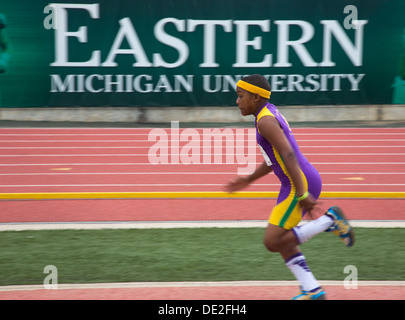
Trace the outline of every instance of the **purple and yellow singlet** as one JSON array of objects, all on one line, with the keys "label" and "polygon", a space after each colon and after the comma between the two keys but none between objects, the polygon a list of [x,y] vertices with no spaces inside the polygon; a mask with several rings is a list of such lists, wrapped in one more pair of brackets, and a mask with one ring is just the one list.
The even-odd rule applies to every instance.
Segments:
[{"label": "purple and yellow singlet", "polygon": [[257,124],[260,119],[265,116],[270,116],[276,118],[280,125],[285,135],[294,151],[301,170],[301,175],[306,189],[316,200],[321,192],[322,182],[318,172],[308,161],[300,151],[289,124],[279,111],[274,105],[268,103],[262,107],[255,119],[256,131],[256,139],[267,165],[271,166],[275,174],[281,182],[281,187],[277,201],[277,205],[273,209],[269,218],[269,223],[282,227],[286,229],[291,229],[299,224],[305,212],[299,203],[294,184],[285,166],[282,158],[278,152],[259,132]]}]

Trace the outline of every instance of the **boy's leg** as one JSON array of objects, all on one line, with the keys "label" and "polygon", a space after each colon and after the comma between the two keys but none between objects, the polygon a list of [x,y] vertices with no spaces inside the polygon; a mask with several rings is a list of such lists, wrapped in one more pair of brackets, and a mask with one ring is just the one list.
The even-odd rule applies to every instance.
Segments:
[{"label": "boy's leg", "polygon": [[[295,229],[302,218],[303,210],[295,197],[295,193],[291,193],[284,200],[279,202],[273,210],[269,218],[269,223],[265,233],[264,244],[269,251],[275,252],[279,252],[282,256],[287,266],[291,271],[299,282],[302,290],[303,294],[296,297],[296,299],[325,299],[325,293],[319,285],[308,266],[305,257],[299,250],[298,245],[315,235],[330,228],[333,224],[333,219],[327,218],[327,220],[321,217],[319,221],[313,221],[309,223],[316,222],[309,226],[297,231]],[[298,233],[304,235],[300,237]]]},{"label": "boy's leg", "polygon": [[303,290],[308,292],[320,290],[320,286],[313,275],[306,262],[304,255],[299,251],[297,239],[293,231],[285,229],[275,225],[269,224],[266,230],[265,235],[264,242],[267,249],[273,252],[279,252],[283,258],[287,266],[299,282],[302,289]]},{"label": "boy's leg", "polygon": [[300,283],[301,291],[306,292],[313,292],[317,291],[321,288],[319,284],[308,266],[306,260],[305,256],[300,252],[294,255],[293,255],[286,259],[285,258],[285,263],[288,268],[299,282]]},{"label": "boy's leg", "polygon": [[283,253],[283,259],[285,255],[288,259],[288,257],[299,252],[299,250],[297,246],[299,243],[297,238],[292,230],[289,230],[279,226],[269,223],[265,231],[264,240],[264,244],[269,251]]},{"label": "boy's leg", "polygon": [[325,293],[316,280],[309,268],[303,255],[299,250],[298,245],[308,240],[314,236],[324,231],[334,230],[341,239],[349,246],[353,245],[354,241],[354,234],[345,217],[342,211],[336,207],[331,207],[326,214],[317,219],[300,226],[298,226],[288,229],[269,223],[265,233],[264,242],[268,250],[274,252],[280,252],[285,261],[286,265],[291,271],[299,282],[303,293],[294,298],[298,300],[312,300],[325,299]]},{"label": "boy's leg", "polygon": [[343,212],[340,208],[335,206],[328,209],[326,213],[317,219],[300,226],[293,227],[292,229],[297,239],[299,245],[307,241],[314,236],[324,231],[330,231],[337,235],[345,244],[349,247],[353,246],[355,239],[355,235],[353,229],[349,223]]},{"label": "boy's leg", "polygon": [[298,227],[298,225],[302,218],[303,213],[303,209],[296,200],[295,195],[292,194],[283,201],[277,204],[273,209],[268,221],[269,223],[265,233],[264,242],[267,249],[273,252],[280,252],[285,251],[287,254],[294,247],[308,240],[317,234],[329,229],[330,227],[334,225],[334,218],[328,215],[324,215],[315,220]]},{"label": "boy's leg", "polygon": [[307,223],[303,225],[292,228],[292,230],[296,237],[299,245],[307,241],[314,236],[322,232],[327,230],[335,224],[333,218],[325,214],[318,218]]}]

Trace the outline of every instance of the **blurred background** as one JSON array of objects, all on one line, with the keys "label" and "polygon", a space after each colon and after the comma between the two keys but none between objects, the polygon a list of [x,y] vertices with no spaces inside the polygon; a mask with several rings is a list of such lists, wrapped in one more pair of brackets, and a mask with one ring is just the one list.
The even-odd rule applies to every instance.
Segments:
[{"label": "blurred background", "polygon": [[[248,188],[250,199],[223,196],[223,186],[242,169],[251,169],[264,160],[256,146],[253,116],[242,117],[236,105],[235,83],[245,75],[262,74],[268,79],[272,89],[271,100],[290,123],[302,151],[321,173],[327,201],[343,207],[355,224],[359,242],[349,251],[329,234],[322,234],[303,248],[311,268],[320,280],[342,281],[345,277],[344,268],[353,264],[359,269],[359,280],[398,281],[395,289],[376,287],[372,293],[352,295],[339,284],[330,297],[383,299],[394,293],[394,298],[404,299],[404,208],[405,140],[405,1],[381,0],[203,0],[67,0],[50,2],[42,0],[1,0],[0,8],[0,198],[0,298],[48,298],[42,290],[11,291],[9,285],[42,285],[47,274],[43,269],[53,265],[59,276],[55,283],[104,283],[166,281],[199,281],[294,280],[278,255],[270,255],[262,245],[263,228],[279,191],[279,180],[270,174]],[[288,292],[264,289],[260,296],[256,286],[247,297],[232,288],[233,295],[209,294],[208,298],[290,299],[298,288],[289,287]],[[176,297],[174,290],[157,295],[152,287],[152,295],[123,293],[120,298]],[[184,198],[189,192],[201,192],[194,198]],[[210,143],[206,149],[203,140],[207,131]],[[93,292],[72,299],[95,296]],[[231,150],[222,139],[231,140]],[[212,157],[219,150],[219,162]]]},{"label": "blurred background", "polygon": [[0,10],[0,120],[19,121],[68,121],[142,123],[160,123],[174,120],[185,122],[243,122],[253,120],[243,118],[235,111],[235,84],[242,76],[255,73],[266,75],[272,87],[271,103],[283,108],[289,122],[349,121],[405,121],[405,25],[403,17],[405,3],[401,1],[325,1],[311,0],[303,2],[299,0],[277,1],[206,1],[148,1],[106,0],[99,3],[92,1],[70,1],[56,2],[19,0],[21,1],[3,1]]}]

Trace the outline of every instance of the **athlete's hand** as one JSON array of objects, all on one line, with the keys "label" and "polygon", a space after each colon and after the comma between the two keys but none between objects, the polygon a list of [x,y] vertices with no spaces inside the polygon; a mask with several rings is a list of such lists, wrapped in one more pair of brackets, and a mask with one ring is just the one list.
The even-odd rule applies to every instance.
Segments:
[{"label": "athlete's hand", "polygon": [[246,187],[250,184],[250,180],[246,177],[242,176],[238,176],[238,177],[232,180],[227,184],[224,187],[226,192],[227,192],[231,193],[242,189]]},{"label": "athlete's hand", "polygon": [[317,202],[314,197],[310,194],[308,196],[299,202],[299,203],[303,209],[304,208],[307,211],[309,216],[312,220],[316,218],[313,210],[317,204]]}]

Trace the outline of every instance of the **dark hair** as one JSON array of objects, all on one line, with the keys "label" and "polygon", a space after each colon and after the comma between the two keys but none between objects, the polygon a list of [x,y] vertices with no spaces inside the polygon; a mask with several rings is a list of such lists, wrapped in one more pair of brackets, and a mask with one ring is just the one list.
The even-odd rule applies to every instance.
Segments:
[{"label": "dark hair", "polygon": [[270,85],[266,78],[261,75],[257,74],[252,74],[254,75],[249,75],[242,78],[241,80],[266,90],[271,91]]}]

